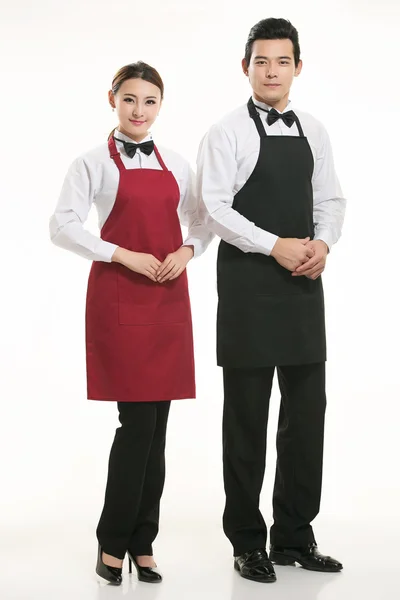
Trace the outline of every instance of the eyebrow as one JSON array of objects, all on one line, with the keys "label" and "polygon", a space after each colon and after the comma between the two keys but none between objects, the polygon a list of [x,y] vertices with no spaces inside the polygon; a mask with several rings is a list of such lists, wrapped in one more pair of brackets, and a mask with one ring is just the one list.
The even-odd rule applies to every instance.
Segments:
[{"label": "eyebrow", "polygon": [[[137,98],[137,96],[133,94],[125,93],[124,96],[131,96],[129,97]],[[144,99],[156,99],[156,97],[154,96],[148,96]]]},{"label": "eyebrow", "polygon": [[[259,55],[258,54],[255,58],[254,56],[254,60],[261,59],[269,60],[268,59],[268,57]],[[280,56],[276,58],[280,59],[279,60],[283,59],[292,60],[292,57],[288,56]]]}]

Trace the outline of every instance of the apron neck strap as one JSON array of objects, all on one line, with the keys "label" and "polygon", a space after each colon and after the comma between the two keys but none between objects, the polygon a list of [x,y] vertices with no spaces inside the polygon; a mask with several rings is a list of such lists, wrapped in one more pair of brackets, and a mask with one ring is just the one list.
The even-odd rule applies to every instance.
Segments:
[{"label": "apron neck strap", "polygon": [[157,147],[155,145],[154,147],[154,151],[160,164],[160,165],[164,171],[168,171],[168,170],[159,152]]},{"label": "apron neck strap", "polygon": [[267,135],[264,127],[262,123],[261,118],[256,108],[252,98],[250,98],[247,104],[248,109],[250,117],[254,120],[256,126],[259,134],[261,138],[267,137]]},{"label": "apron neck strap", "polygon": [[305,137],[304,134],[301,124],[296,114],[294,113],[295,120],[298,130],[300,138],[301,137]]},{"label": "apron neck strap", "polygon": [[108,146],[110,154],[111,159],[113,159],[116,165],[120,171],[124,171],[125,170],[125,166],[123,164],[120,154],[117,149],[114,138],[112,133],[108,140]]}]

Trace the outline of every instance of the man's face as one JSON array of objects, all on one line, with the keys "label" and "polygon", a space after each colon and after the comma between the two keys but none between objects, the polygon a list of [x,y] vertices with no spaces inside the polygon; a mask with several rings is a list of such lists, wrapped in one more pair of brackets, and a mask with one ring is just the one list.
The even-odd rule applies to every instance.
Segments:
[{"label": "man's face", "polygon": [[295,63],[293,45],[290,39],[283,39],[281,40],[256,40],[253,45],[251,60],[249,66],[244,59],[242,65],[244,73],[248,76],[256,99],[282,111],[286,107],[291,86],[294,78],[300,74],[302,66],[302,61],[296,68]]}]

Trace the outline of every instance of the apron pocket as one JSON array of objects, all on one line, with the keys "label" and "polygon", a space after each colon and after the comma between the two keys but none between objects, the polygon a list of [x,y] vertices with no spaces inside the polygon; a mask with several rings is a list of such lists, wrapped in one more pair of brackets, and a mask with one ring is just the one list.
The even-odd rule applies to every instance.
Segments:
[{"label": "apron pocket", "polygon": [[162,284],[155,283],[146,277],[124,268],[118,272],[117,280],[118,284],[118,303],[119,325],[145,325],[175,323],[181,323],[190,321],[191,315],[186,273],[182,274],[178,279]]}]

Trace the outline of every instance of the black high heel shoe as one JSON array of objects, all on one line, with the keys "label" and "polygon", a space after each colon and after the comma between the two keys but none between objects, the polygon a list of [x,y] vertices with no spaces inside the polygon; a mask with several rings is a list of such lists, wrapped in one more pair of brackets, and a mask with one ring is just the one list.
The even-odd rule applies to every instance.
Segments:
[{"label": "black high heel shoe", "polygon": [[132,562],[136,568],[139,581],[150,583],[159,583],[163,580],[161,574],[156,571],[151,567],[141,567],[136,561],[129,551],[127,551],[129,562],[129,573],[132,574]]},{"label": "black high heel shoe", "polygon": [[110,583],[114,585],[121,585],[122,581],[122,568],[118,568],[105,565],[102,559],[102,549],[99,543],[98,548],[98,554],[96,568],[96,573],[101,577],[106,580]]}]

